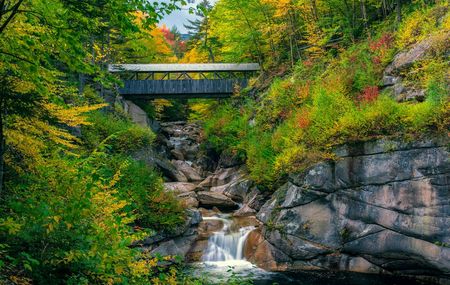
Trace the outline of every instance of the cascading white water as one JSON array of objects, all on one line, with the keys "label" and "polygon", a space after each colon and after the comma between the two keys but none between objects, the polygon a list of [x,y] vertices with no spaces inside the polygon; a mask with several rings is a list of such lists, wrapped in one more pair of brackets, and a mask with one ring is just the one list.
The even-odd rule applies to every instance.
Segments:
[{"label": "cascading white water", "polygon": [[213,217],[209,218],[203,218],[206,219],[215,220],[219,220],[223,222],[223,228],[218,232],[213,233],[209,238],[208,242],[208,246],[202,258],[203,262],[216,262],[231,261],[244,260],[243,251],[245,244],[247,238],[250,233],[255,227],[251,226],[243,227],[238,230],[233,232],[231,227],[232,221],[228,219]]}]

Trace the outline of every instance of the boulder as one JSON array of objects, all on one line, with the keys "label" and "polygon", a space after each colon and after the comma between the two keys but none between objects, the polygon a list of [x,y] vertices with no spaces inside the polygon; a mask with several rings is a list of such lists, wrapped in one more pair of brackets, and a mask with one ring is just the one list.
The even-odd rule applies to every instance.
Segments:
[{"label": "boulder", "polygon": [[186,182],[168,182],[163,184],[166,191],[172,192],[177,195],[180,194],[188,192],[191,192],[195,190],[197,186],[195,184]]},{"label": "boulder", "polygon": [[177,161],[172,161],[173,164],[178,171],[184,174],[185,177],[190,181],[200,181],[204,179],[199,175],[199,174],[190,164],[185,161],[175,160]]},{"label": "boulder", "polygon": [[248,179],[238,179],[240,180],[236,180],[229,183],[226,188],[223,192],[225,195],[238,202],[243,202],[246,198],[249,193],[251,188],[253,184],[253,182]]},{"label": "boulder", "polygon": [[288,256],[279,250],[274,247],[265,239],[261,233],[260,229],[256,229],[249,234],[245,243],[244,248],[244,257],[249,261],[261,268],[272,271],[284,271],[287,269],[288,263],[292,261]]},{"label": "boulder", "polygon": [[245,174],[237,167],[233,167],[235,168],[220,168],[212,175],[208,177],[199,184],[199,187],[206,188],[221,186],[230,183],[230,182],[239,178],[243,176]]},{"label": "boulder", "polygon": [[128,114],[133,122],[144,128],[150,128],[151,126],[150,120],[148,117],[147,113],[138,106],[131,101],[127,100],[122,100],[122,104],[124,108],[124,112]]},{"label": "boulder", "polygon": [[449,30],[445,36],[440,35],[436,35],[428,37],[421,41],[415,44],[409,49],[401,52],[397,54],[394,58],[392,63],[386,68],[385,73],[389,75],[392,74],[400,74],[404,70],[410,67],[415,63],[423,59],[433,51],[434,47],[441,45],[442,41],[446,41],[450,36],[450,32]]},{"label": "boulder", "polygon": [[408,49],[397,54],[390,65],[388,65],[384,72],[383,81],[383,87],[388,88],[398,102],[411,101],[417,101],[421,102],[425,100],[426,95],[425,90],[411,82],[406,84],[402,83],[402,74],[406,73],[416,63],[426,59],[431,55],[435,56],[436,52],[441,53],[438,49],[445,50],[443,47],[448,46],[448,38],[450,38],[450,32],[445,32],[447,33],[432,35],[413,45]]},{"label": "boulder", "polygon": [[149,252],[153,255],[170,256],[179,256],[185,258],[187,254],[191,248],[196,239],[196,235],[191,235],[187,236],[183,236],[168,240],[159,244],[153,249]]},{"label": "boulder", "polygon": [[182,207],[187,208],[196,208],[199,206],[199,202],[198,202],[196,193],[194,192],[186,192],[188,193],[183,193],[178,195],[177,197],[180,202]]},{"label": "boulder", "polygon": [[200,203],[201,206],[209,208],[216,207],[220,209],[234,209],[238,208],[238,204],[237,204],[229,198],[226,196],[220,193],[204,191],[201,191],[197,193],[198,199]]},{"label": "boulder", "polygon": [[208,240],[206,239],[200,239],[202,240],[197,240],[189,250],[186,255],[186,261],[189,262],[200,262],[204,253],[208,247]]},{"label": "boulder", "polygon": [[251,208],[247,205],[245,203],[240,209],[233,213],[233,216],[238,217],[252,216],[256,215],[256,210],[255,210]]},{"label": "boulder", "polygon": [[187,177],[170,163],[168,160],[155,158],[154,160],[158,168],[162,173],[165,176],[173,181],[186,182],[188,181]]},{"label": "boulder", "polygon": [[177,160],[181,160],[181,161],[185,160],[184,155],[182,151],[178,149],[173,149],[170,151],[173,157]]}]

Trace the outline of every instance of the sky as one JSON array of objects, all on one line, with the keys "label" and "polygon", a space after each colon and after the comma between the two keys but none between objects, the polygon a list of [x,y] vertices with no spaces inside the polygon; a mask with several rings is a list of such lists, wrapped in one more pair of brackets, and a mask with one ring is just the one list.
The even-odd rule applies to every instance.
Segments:
[{"label": "sky", "polygon": [[[183,24],[188,24],[187,19],[192,20],[196,18],[196,16],[192,14],[189,14],[189,7],[196,7],[196,5],[201,1],[197,0],[193,0],[185,2],[192,2],[194,3],[190,3],[186,6],[182,7],[182,10],[172,12],[171,14],[167,15],[161,20],[160,25],[161,25],[165,24],[169,29],[173,27],[175,25],[182,34],[187,33],[187,31],[184,27]],[[212,0],[211,3],[214,3],[218,0]],[[166,0],[159,0],[160,2],[164,2]]]}]

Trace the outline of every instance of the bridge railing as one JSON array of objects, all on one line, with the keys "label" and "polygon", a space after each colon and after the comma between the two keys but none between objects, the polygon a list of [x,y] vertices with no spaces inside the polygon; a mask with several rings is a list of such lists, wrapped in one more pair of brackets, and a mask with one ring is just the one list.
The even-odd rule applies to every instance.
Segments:
[{"label": "bridge railing", "polygon": [[247,86],[248,82],[248,77],[260,70],[259,64],[250,63],[252,64],[117,64],[108,66],[111,73],[119,73],[124,82],[124,86],[119,89],[119,93],[124,96],[129,96],[147,98],[219,98],[231,96],[237,88],[243,88]]},{"label": "bridge railing", "polygon": [[226,64],[220,63],[218,64],[115,64],[109,65],[109,72],[114,73],[118,73],[125,75],[126,79],[133,80],[172,80],[195,79],[205,79],[246,78],[251,75],[260,70],[260,65],[255,63],[233,64]]}]

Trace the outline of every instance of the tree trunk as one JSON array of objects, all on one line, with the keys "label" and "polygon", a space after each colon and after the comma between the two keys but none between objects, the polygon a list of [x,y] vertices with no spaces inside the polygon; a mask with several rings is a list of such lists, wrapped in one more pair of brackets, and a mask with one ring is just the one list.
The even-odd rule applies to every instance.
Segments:
[{"label": "tree trunk", "polygon": [[397,18],[397,22],[400,23],[402,19],[401,11],[402,1],[403,0],[396,0],[396,8]]},{"label": "tree trunk", "polygon": [[239,8],[239,10],[245,21],[250,31],[253,43],[254,43],[257,53],[258,62],[262,68],[264,59],[263,54],[261,50],[260,44],[259,42],[254,35],[254,32],[255,30],[251,24],[251,23],[247,16],[242,9],[243,8]]},{"label": "tree trunk", "polygon": [[365,0],[361,0],[360,3],[362,19],[363,19],[363,24],[364,28],[369,36],[370,36],[370,32],[368,26],[368,20],[366,11]]},{"label": "tree trunk", "polygon": [[317,5],[316,0],[311,0],[312,10],[313,17],[316,22],[318,20],[318,16]]},{"label": "tree trunk", "polygon": [[388,13],[387,11],[387,7],[386,0],[382,0],[382,6],[383,18],[386,18]]},{"label": "tree trunk", "polygon": [[211,47],[212,46],[208,46],[209,57],[211,62],[214,63],[215,63],[215,59],[214,54]]},{"label": "tree trunk", "polygon": [[5,112],[4,99],[3,101],[0,97],[0,199],[2,198],[3,194],[4,174],[4,160],[5,148],[6,148],[4,132]]}]

